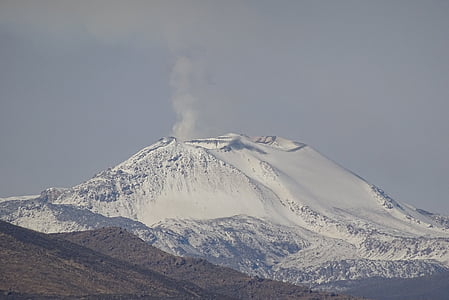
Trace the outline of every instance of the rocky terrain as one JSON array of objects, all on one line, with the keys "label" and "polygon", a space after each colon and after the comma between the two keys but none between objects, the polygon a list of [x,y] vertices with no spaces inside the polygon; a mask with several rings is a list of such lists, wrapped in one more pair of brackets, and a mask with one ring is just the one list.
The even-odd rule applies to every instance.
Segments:
[{"label": "rocky terrain", "polygon": [[230,269],[213,265],[204,260],[176,257],[154,248],[135,236],[120,228],[104,228],[92,231],[56,234],[50,235],[40,233],[0,221],[0,293],[0,298],[9,299],[76,299],[82,297],[88,299],[273,299],[357,299],[352,297],[339,295],[334,293],[314,292],[305,287],[258,278],[253,278]]},{"label": "rocky terrain", "polygon": [[386,192],[328,159],[307,145],[278,137],[252,137],[236,134],[229,134],[215,138],[180,141],[174,138],[163,138],[115,167],[102,171],[91,179],[71,188],[51,188],[34,197],[0,199],[0,219],[25,227],[48,233],[88,230],[108,226],[118,226],[126,229],[157,248],[178,256],[201,258],[258,277],[304,284],[312,287],[345,288],[340,282],[359,282],[374,279],[403,279],[436,276],[447,273],[449,266],[449,230],[447,224],[448,217],[424,211],[391,198]]}]

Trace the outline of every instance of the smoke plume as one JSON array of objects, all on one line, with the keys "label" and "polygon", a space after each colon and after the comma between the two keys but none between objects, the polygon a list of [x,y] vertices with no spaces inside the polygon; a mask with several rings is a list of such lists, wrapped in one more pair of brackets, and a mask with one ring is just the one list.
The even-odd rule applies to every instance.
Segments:
[{"label": "smoke plume", "polygon": [[192,93],[193,88],[192,87],[194,76],[193,63],[191,59],[184,56],[182,56],[177,58],[176,62],[172,70],[170,80],[170,86],[172,90],[171,102],[176,115],[176,121],[172,128],[171,134],[176,137],[184,140],[196,136],[197,132],[197,121],[198,115],[196,107],[198,100]]}]

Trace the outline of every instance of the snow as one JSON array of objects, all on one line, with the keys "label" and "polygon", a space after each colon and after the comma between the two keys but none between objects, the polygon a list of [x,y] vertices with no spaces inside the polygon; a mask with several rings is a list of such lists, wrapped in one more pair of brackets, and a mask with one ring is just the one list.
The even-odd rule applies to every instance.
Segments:
[{"label": "snow", "polygon": [[394,200],[379,188],[328,159],[308,145],[275,136],[253,137],[232,133],[214,138],[198,139],[183,142],[171,137],[161,139],[154,144],[141,150],[124,162],[100,173],[90,180],[68,189],[49,189],[34,198],[22,198],[22,203],[10,198],[0,200],[0,218],[31,228],[48,232],[73,230],[113,224],[126,227],[157,247],[175,254],[197,256],[255,275],[297,282],[318,282],[371,276],[400,277],[431,273],[449,267],[449,230],[436,221],[436,215],[423,214],[411,206]]},{"label": "snow", "polygon": [[30,200],[35,199],[39,197],[39,195],[25,195],[23,196],[14,196],[10,197],[0,198],[0,202],[11,201],[19,201]]},{"label": "snow", "polygon": [[[230,134],[218,138],[217,143],[213,139],[197,140],[192,144],[202,148],[204,143],[209,152],[220,160],[234,166],[255,182],[267,188],[279,198],[280,202],[285,204],[289,201],[300,207],[306,206],[324,216],[328,216],[339,221],[361,224],[371,224],[375,223],[385,231],[392,232],[405,231],[409,233],[421,235],[429,232],[429,224],[434,223],[403,204],[404,211],[397,209],[387,210],[379,202],[378,196],[373,190],[372,186],[362,179],[331,161],[312,148],[303,144],[276,137],[261,137],[251,138],[241,135]],[[278,213],[291,220],[291,214],[284,211]],[[413,223],[407,215],[412,216],[421,223]],[[302,219],[294,221],[299,225],[304,225]],[[209,145],[218,145],[213,148]]]}]

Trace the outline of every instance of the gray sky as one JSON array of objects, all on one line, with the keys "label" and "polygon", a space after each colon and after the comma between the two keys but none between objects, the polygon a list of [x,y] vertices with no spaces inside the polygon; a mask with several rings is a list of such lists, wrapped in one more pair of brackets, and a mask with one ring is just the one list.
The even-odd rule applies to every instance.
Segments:
[{"label": "gray sky", "polygon": [[309,144],[328,157],[382,188],[396,199],[428,210],[449,214],[449,1],[363,1],[63,1],[0,0],[0,197],[37,193],[50,186],[72,186],[90,178],[96,173],[121,161],[163,136],[174,134],[183,137],[214,136],[229,132],[237,132],[252,135],[279,135]]}]

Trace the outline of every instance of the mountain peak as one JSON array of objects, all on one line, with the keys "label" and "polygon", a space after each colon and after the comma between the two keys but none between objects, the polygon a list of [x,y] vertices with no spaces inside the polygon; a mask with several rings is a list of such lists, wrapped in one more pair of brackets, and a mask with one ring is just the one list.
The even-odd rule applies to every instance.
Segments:
[{"label": "mountain peak", "polygon": [[393,200],[383,191],[328,159],[304,144],[276,136],[253,136],[231,133],[216,137],[180,141],[173,137],[166,137],[143,149],[124,162],[100,173],[84,183],[65,190],[50,190],[34,200],[12,201],[0,201],[0,218],[47,232],[68,231],[97,227],[101,224],[117,225],[126,224],[141,237],[163,249],[179,255],[201,256],[252,274],[292,281],[323,282],[332,280],[355,279],[365,275],[406,277],[428,274],[449,267],[449,231],[446,220]]},{"label": "mountain peak", "polygon": [[[125,216],[150,225],[168,218],[184,218],[209,219],[239,215],[245,215],[268,219],[279,224],[294,223],[315,230],[315,224],[308,224],[309,214],[316,214],[337,223],[370,224],[370,228],[379,228],[383,231],[394,232],[398,230],[420,235],[436,231],[430,226],[439,226],[432,219],[404,205],[393,205],[394,201],[379,189],[331,161],[304,144],[276,136],[259,136],[251,137],[243,134],[229,133],[216,137],[179,141],[173,137],[164,137],[152,145],[143,149],[124,162],[111,169],[102,172],[90,180],[61,193],[53,193],[52,202],[64,204],[79,205],[108,216]],[[339,229],[329,235],[338,236],[347,235]]]}]

